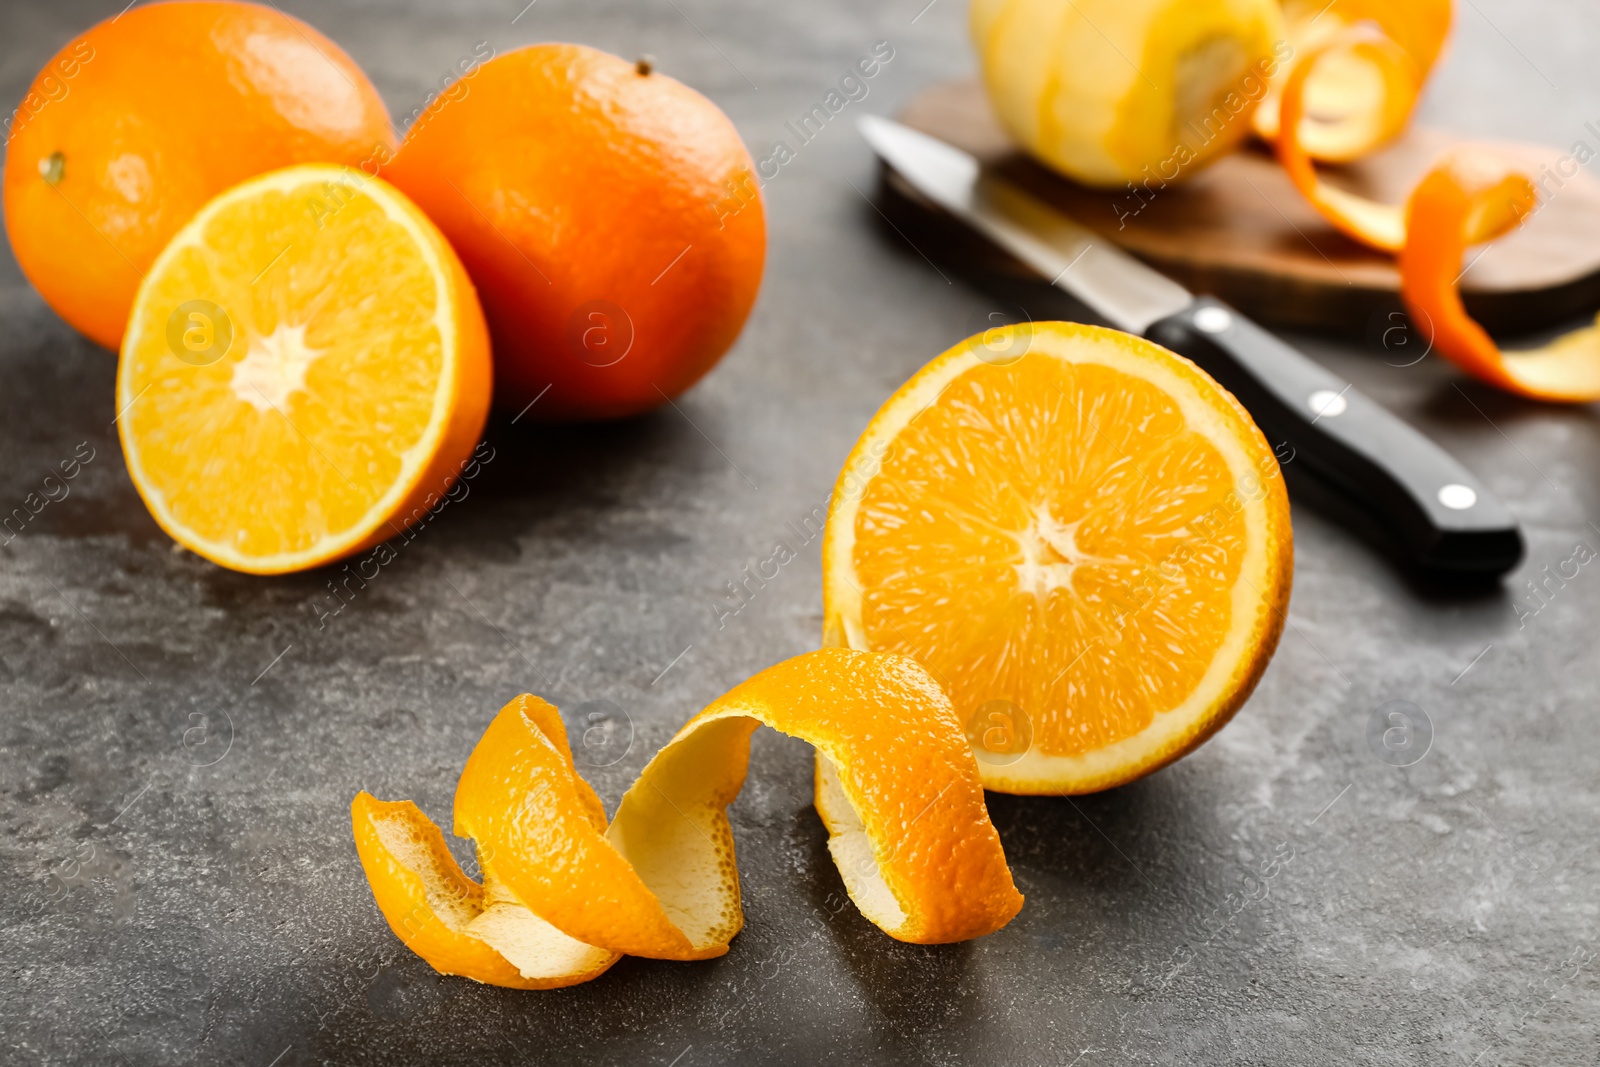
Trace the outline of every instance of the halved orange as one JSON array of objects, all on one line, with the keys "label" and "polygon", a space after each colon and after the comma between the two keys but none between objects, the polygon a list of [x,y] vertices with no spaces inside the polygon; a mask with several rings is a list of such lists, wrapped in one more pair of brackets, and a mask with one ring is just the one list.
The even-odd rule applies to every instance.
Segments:
[{"label": "halved orange", "polygon": [[925,366],[878,411],[849,457],[836,485],[824,540],[824,644],[911,655],[944,684],[972,742],[985,786],[1008,793],[1088,793],[1130,781],[1186,754],[1223,725],[1246,699],[1276,647],[1292,582],[1292,540],[1287,500],[1275,455],[1242,406],[1197,367],[1151,342],[1112,330],[1069,323],[1034,323],[988,331],[957,345]]},{"label": "halved orange", "polygon": [[473,752],[457,786],[454,830],[475,840],[484,883],[470,881],[450,855],[439,830],[410,802],[382,803],[363,791],[351,806],[357,849],[377,903],[397,936],[438,970],[497,985],[545,989],[591,980],[624,953],[675,961],[720,957],[744,923],[733,838],[725,809],[743,788],[751,734],[762,723],[811,742],[817,750],[816,805],[847,892],[866,917],[896,939],[925,944],[976,938],[1004,926],[1021,906],[959,722],[939,685],[915,662],[897,655],[824,648],[769,667],[718,699],[687,723],[647,765],[608,824],[598,797],[576,772],[559,712],[537,696],[521,695],[501,709]]},{"label": "halved orange", "polygon": [[355,169],[316,163],[275,171],[244,182],[210,201],[159,255],[138,290],[119,362],[117,396],[120,436],[131,478],[157,522],[179,543],[220,565],[253,573],[278,573],[316,566],[387,540],[427,513],[464,468],[485,424],[491,385],[488,340],[477,298],[453,250],[430,221],[396,189]]}]

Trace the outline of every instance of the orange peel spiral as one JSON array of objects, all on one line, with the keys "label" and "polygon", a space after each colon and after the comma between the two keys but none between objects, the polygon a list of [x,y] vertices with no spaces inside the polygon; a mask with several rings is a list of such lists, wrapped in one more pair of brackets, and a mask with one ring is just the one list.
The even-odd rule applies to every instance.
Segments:
[{"label": "orange peel spiral", "polygon": [[[1464,145],[1439,158],[1402,204],[1379,202],[1328,183],[1317,171],[1315,160],[1344,161],[1358,158],[1403,130],[1449,26],[1449,5],[1438,0],[1412,0],[1378,6],[1368,0],[1337,0],[1326,10],[1337,17],[1320,31],[1311,30],[1317,18],[1297,25],[1302,46],[1276,92],[1257,113],[1257,132],[1274,140],[1277,157],[1296,188],[1336,228],[1354,240],[1397,255],[1403,303],[1436,352],[1469,374],[1496,387],[1527,397],[1558,402],[1586,402],[1600,399],[1600,320],[1534,349],[1505,352],[1466,312],[1458,290],[1466,250],[1514,230],[1538,209],[1538,193],[1529,175],[1487,151]],[[1357,91],[1356,69],[1368,75],[1367,92]],[[1325,122],[1312,112],[1331,109],[1338,121]],[[1342,65],[1344,77],[1326,78],[1325,69]]]},{"label": "orange peel spiral", "polygon": [[[1381,203],[1323,181],[1313,159],[1354,159],[1392,137],[1407,122],[1419,86],[1413,62],[1393,40],[1371,24],[1357,24],[1306,50],[1290,68],[1279,105],[1281,124],[1276,140],[1277,157],[1295,186],[1328,221],[1352,238],[1385,251],[1396,252],[1406,243],[1403,205]],[[1376,105],[1349,113],[1339,123],[1322,123],[1308,115],[1307,86],[1324,59],[1343,56],[1364,58],[1383,78],[1384,88]]]},{"label": "orange peel spiral", "polygon": [[[1294,62],[1281,68],[1252,119],[1257,136],[1276,142],[1284,125],[1293,130],[1310,157],[1328,162],[1346,162],[1363,156],[1400,132],[1414,107],[1422,87],[1447,38],[1452,20],[1451,0],[1292,0],[1284,5],[1284,23]],[[1288,79],[1296,68],[1301,69],[1301,84],[1314,118],[1302,111],[1286,124],[1281,109]]]},{"label": "orange peel spiral", "polygon": [[925,670],[906,656],[829,648],[797,656],[754,675],[698,713],[648,763],[608,823],[598,795],[577,773],[558,710],[537,696],[521,695],[499,711],[467,762],[455,798],[455,832],[475,839],[483,882],[470,879],[451,855],[437,826],[409,801],[385,803],[362,791],[351,805],[356,846],[379,908],[397,936],[438,971],[514,988],[554,988],[592,980],[626,954],[669,960],[706,959],[724,954],[743,921],[732,831],[725,811],[747,777],[750,735],[762,724],[805,740],[816,747],[815,802],[847,892],[866,917],[899,941],[927,944],[973,939],[1005,926],[1022,905],[986,807],[976,764],[949,698]]},{"label": "orange peel spiral", "polygon": [[1565,334],[1540,348],[1503,352],[1487,332],[1466,313],[1457,287],[1466,248],[1484,239],[1481,234],[1509,230],[1537,208],[1537,193],[1531,180],[1515,168],[1482,152],[1459,150],[1438,163],[1411,192],[1406,209],[1407,241],[1399,254],[1402,298],[1413,321],[1419,324],[1435,350],[1469,374],[1504,390],[1531,398],[1561,402],[1586,402],[1600,399],[1600,322]]}]

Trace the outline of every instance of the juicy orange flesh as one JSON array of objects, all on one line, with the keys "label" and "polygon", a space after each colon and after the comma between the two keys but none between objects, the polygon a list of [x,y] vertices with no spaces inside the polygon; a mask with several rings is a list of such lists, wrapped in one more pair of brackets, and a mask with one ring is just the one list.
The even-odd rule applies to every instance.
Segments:
[{"label": "juicy orange flesh", "polygon": [[963,721],[971,724],[990,701],[1011,701],[1031,726],[1033,747],[1047,755],[1080,755],[1136,734],[1193,692],[1227,633],[1246,539],[1243,518],[1231,505],[1233,478],[1217,448],[1189,428],[1171,398],[1141,378],[1098,364],[1074,364],[1035,352],[1008,366],[981,365],[957,379],[899,434],[861,500],[855,526],[854,563],[863,594],[861,618],[869,648],[913,655],[943,680]]},{"label": "juicy orange flesh", "polygon": [[[304,550],[359,523],[399,477],[405,453],[419,444],[428,427],[443,359],[435,278],[411,234],[371,198],[340,183],[319,180],[228,205],[207,223],[201,245],[183,248],[156,279],[136,313],[141,320],[132,381],[147,389],[122,417],[132,420],[142,468],[177,522],[199,536],[256,558]],[[198,298],[222,307],[234,326],[228,354],[204,367],[180,360],[168,344],[167,319],[179,305]]]}]

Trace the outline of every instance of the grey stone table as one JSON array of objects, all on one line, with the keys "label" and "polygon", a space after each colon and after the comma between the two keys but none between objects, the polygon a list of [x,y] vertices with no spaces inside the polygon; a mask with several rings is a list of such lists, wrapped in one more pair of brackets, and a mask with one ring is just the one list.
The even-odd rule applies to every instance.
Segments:
[{"label": "grey stone table", "polygon": [[[810,800],[809,750],[768,730],[756,735],[750,781],[733,810],[748,923],[724,959],[692,965],[625,959],[598,982],[558,993],[516,993],[438,976],[394,939],[373,905],[351,845],[347,804],[358,789],[415,800],[444,820],[458,771],[489,717],[510,696],[531,688],[574,713],[610,715],[585,769],[609,805],[686,716],[753,671],[819,642],[819,546],[802,533],[856,435],[889,391],[965,331],[988,298],[938,272],[874,219],[870,156],[844,120],[805,145],[769,185],[771,260],[758,308],[729,358],[677,406],[624,424],[559,430],[492,424],[493,463],[353,604],[318,625],[328,574],[251,579],[173,550],[130,487],[113,432],[113,358],[72,334],[0,256],[0,504],[9,512],[63,459],[88,456],[70,491],[0,547],[0,1053],[5,1064],[71,1064],[750,1063],[1596,1064],[1597,1058],[1597,791],[1600,570],[1586,565],[1535,600],[1523,584],[1600,541],[1600,427],[1591,408],[1545,409],[1466,384],[1438,361],[1302,338],[1309,351],[1435,435],[1507,498],[1529,534],[1528,562],[1493,594],[1447,598],[1421,592],[1343,528],[1296,504],[1297,570],[1289,630],[1257,693],[1229,728],[1182,763],[1127,788],[1079,799],[989,798],[1027,907],[1004,931],[976,943],[927,949],[893,943],[846,905]],[[891,41],[895,56],[854,110],[889,112],[927,82],[971,71],[961,0],[748,4],[707,0],[455,0],[285,2],[349,49],[402,117],[474,46],[569,39],[656,61],[727,109],[758,157],[876,41]],[[1428,122],[1479,135],[1595,142],[1584,121],[1600,119],[1600,12],[1575,0],[1466,0],[1453,46],[1424,106]],[[50,53],[121,0],[8,0],[0,9],[0,99],[14,103]],[[1431,748],[1410,767],[1380,762],[1366,738],[1375,712],[1402,699],[1431,717]],[[799,554],[736,616],[723,613],[726,585],[784,541]]]}]

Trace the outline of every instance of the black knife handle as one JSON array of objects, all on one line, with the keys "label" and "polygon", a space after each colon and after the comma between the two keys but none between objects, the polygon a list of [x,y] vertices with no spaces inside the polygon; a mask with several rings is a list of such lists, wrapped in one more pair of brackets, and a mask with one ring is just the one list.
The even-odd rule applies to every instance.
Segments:
[{"label": "black knife handle", "polygon": [[1502,503],[1464,467],[1425,436],[1350,385],[1218,300],[1202,297],[1187,308],[1152,325],[1145,336],[1196,363],[1239,399],[1274,446],[1287,441],[1295,458],[1372,515],[1419,567],[1432,571],[1498,575],[1514,567],[1525,554],[1519,526]]}]

